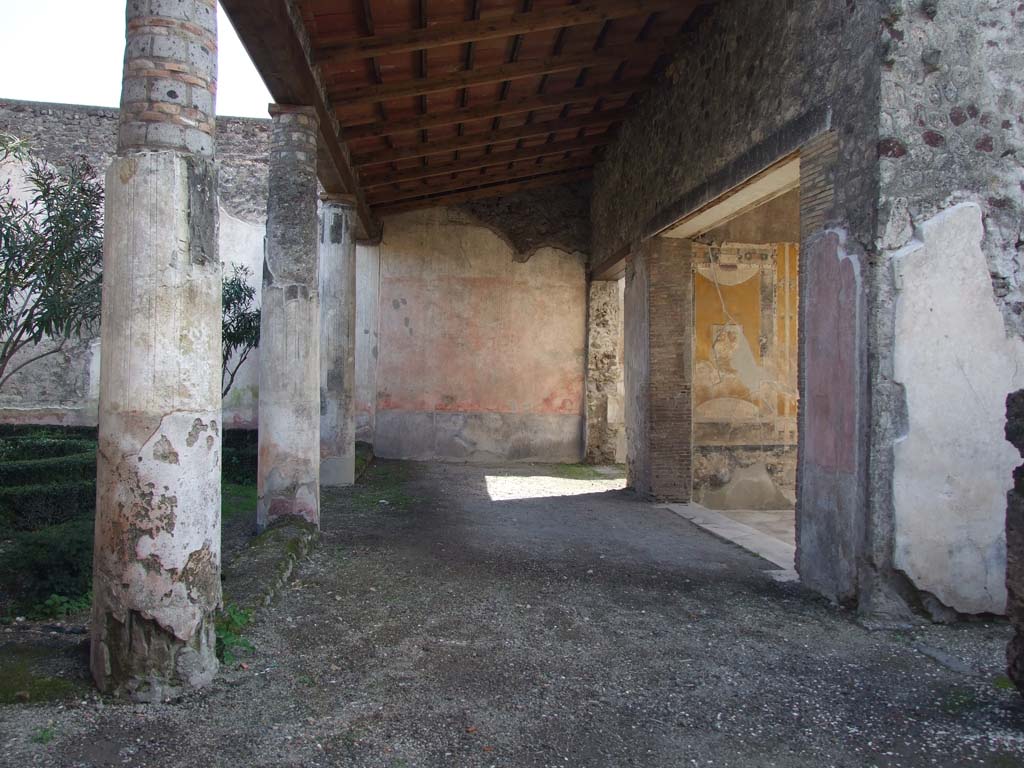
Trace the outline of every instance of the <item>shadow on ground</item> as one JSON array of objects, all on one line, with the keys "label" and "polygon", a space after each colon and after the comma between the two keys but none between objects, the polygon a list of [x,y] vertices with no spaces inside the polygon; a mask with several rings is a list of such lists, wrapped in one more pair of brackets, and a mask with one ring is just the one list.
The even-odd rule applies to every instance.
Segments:
[{"label": "shadow on ground", "polygon": [[324,494],[323,541],[273,606],[259,613],[249,635],[256,652],[222,674],[210,690],[175,703],[142,707],[88,698],[61,704],[0,707],[0,763],[7,765],[194,765],[253,766],[616,766],[1020,766],[1024,760],[1024,708],[1001,676],[1008,626],[996,622],[873,633],[795,584],[776,584],[764,572],[775,567],[709,535],[668,511],[637,502],[613,474],[533,466],[489,467],[376,462],[359,486]]}]

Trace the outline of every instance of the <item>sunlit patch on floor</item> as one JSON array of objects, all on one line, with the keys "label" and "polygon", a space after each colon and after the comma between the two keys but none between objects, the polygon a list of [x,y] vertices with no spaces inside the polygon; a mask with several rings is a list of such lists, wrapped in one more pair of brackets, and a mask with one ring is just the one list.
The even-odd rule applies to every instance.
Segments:
[{"label": "sunlit patch on floor", "polygon": [[541,475],[522,476],[514,475],[486,475],[485,479],[488,495],[492,501],[503,501],[523,499],[584,495],[621,490],[626,487],[626,480],[622,478],[571,479]]}]

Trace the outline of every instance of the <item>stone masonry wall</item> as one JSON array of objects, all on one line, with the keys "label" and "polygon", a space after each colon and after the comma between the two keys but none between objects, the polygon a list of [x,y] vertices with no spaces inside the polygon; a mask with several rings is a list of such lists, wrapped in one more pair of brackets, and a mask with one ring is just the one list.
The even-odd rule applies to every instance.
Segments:
[{"label": "stone masonry wall", "polygon": [[[267,188],[267,148],[269,121],[243,118],[217,118],[217,146],[220,183],[220,258],[226,265],[239,264],[249,268],[259,303]],[[99,340],[87,338],[67,344],[63,350],[33,363],[7,381],[0,396],[0,420],[12,422],[95,425],[99,378]],[[59,167],[82,155],[96,168],[101,180],[115,152],[118,126],[118,109],[6,100],[0,100],[0,131],[28,140],[33,153],[48,163]],[[258,349],[249,356],[223,403],[226,426],[255,427],[258,356]],[[23,180],[25,164],[9,161],[0,165],[0,185],[10,178],[13,192],[24,198],[30,193]],[[38,354],[35,348],[22,353],[26,358]]]},{"label": "stone masonry wall", "polygon": [[[1020,4],[991,0],[877,0],[859,3],[724,0],[705,10],[684,32],[663,83],[647,96],[597,170],[592,211],[596,259],[619,255],[792,151],[801,151],[802,305],[807,313],[801,324],[801,475],[798,504],[798,563],[805,582],[836,599],[857,602],[864,612],[889,620],[905,620],[907,606],[931,600],[894,562],[897,534],[894,446],[905,438],[916,418],[907,412],[907,384],[895,377],[896,305],[900,298],[896,263],[929,224],[955,205],[976,204],[982,223],[981,246],[1006,331],[1018,336],[1024,328],[1021,281],[1024,96],[1024,56],[1019,45],[1024,17]],[[986,431],[966,438],[990,444],[999,437]],[[930,376],[928,367],[908,373],[916,380]],[[960,236],[942,247],[970,247]],[[965,466],[962,480],[968,488],[973,471]],[[995,554],[1000,541],[980,542]]]},{"label": "stone masonry wall", "polygon": [[[0,131],[26,139],[34,152],[51,164],[61,167],[77,156],[85,156],[102,177],[116,150],[119,110],[111,108],[0,99]],[[266,217],[269,120],[247,118],[217,117],[216,122],[217,157],[219,168],[219,197],[221,204],[229,213],[248,221],[262,223]]]},{"label": "stone masonry wall", "polygon": [[672,209],[680,216],[690,211],[677,209],[684,197],[696,208],[746,179],[741,174],[732,179],[720,177],[733,164],[750,168],[752,174],[779,158],[770,156],[772,146],[787,154],[807,139],[796,136],[801,119],[819,112],[821,119],[841,127],[843,181],[832,220],[847,220],[859,238],[869,240],[874,230],[873,206],[863,204],[875,197],[876,174],[873,142],[862,139],[875,134],[878,98],[879,2],[839,3],[828,0],[724,0],[698,13],[676,43],[677,53],[660,84],[644,97],[636,113],[622,125],[619,138],[596,168],[592,212],[595,263],[673,223],[658,217]]},{"label": "stone masonry wall", "polygon": [[464,203],[457,208],[468,214],[479,223],[489,227],[512,246],[519,261],[525,261],[541,247],[552,247],[571,252],[590,254],[590,221],[589,210],[592,186],[586,182],[549,187]]},{"label": "stone masonry wall", "polygon": [[[881,71],[879,223],[875,237],[878,267],[871,302],[870,344],[876,352],[872,369],[873,409],[871,493],[878,519],[895,521],[875,539],[876,547],[887,551],[896,546],[898,564],[916,586],[932,590],[920,568],[911,567],[916,555],[910,533],[924,524],[908,488],[930,482],[934,488],[952,487],[928,512],[936,526],[950,526],[960,532],[948,551],[949,562],[918,551],[916,559],[943,573],[957,586],[977,591],[948,597],[934,589],[944,603],[964,612],[981,603],[985,610],[1000,610],[1000,590],[973,585],[963,574],[965,567],[998,584],[1005,554],[1002,538],[1002,494],[1010,485],[1005,467],[1012,466],[1012,454],[1001,462],[990,460],[1000,441],[1002,395],[1018,388],[1013,357],[1024,334],[1024,295],[1020,281],[1024,242],[1024,56],[1019,42],[1024,34],[1024,7],[1004,1],[892,0],[883,19],[884,56]],[[926,278],[936,263],[961,272],[978,257],[979,294],[957,295],[955,308],[977,301],[969,327],[954,325],[928,356],[928,369],[918,376],[904,364],[921,339],[900,307],[914,300],[912,264],[924,252],[939,261],[926,263]],[[949,479],[940,462],[932,462],[930,474],[914,462],[913,443],[927,446],[942,425],[927,415],[944,410],[942,395],[971,410],[971,431],[959,431],[956,447],[963,458]],[[1001,313],[1004,328],[963,346],[961,329],[974,333],[993,306]],[[942,308],[944,283],[927,298],[940,323],[953,320]],[[956,382],[969,384],[963,399],[945,392]],[[961,293],[976,282],[972,279],[957,281]]]}]

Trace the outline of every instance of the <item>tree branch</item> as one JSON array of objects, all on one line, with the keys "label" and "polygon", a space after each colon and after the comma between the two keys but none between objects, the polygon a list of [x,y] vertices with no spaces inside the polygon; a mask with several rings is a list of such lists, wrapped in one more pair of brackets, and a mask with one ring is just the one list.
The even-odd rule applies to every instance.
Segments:
[{"label": "tree branch", "polygon": [[5,373],[0,380],[0,388],[15,374],[20,370],[28,365],[45,357],[62,351],[66,340],[61,340],[57,347],[34,356],[22,362],[10,371]]}]

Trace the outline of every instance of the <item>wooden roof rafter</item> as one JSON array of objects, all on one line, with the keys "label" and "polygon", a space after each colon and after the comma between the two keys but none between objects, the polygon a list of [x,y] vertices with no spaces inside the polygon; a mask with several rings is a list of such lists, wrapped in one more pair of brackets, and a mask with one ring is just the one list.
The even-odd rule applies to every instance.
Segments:
[{"label": "wooden roof rafter", "polygon": [[592,0],[574,5],[515,13],[506,17],[492,17],[355,39],[325,38],[318,43],[318,61],[329,72],[331,65],[365,58],[503,38],[632,16],[645,15],[678,7],[680,0]]},{"label": "wooden roof rafter", "polygon": [[513,189],[518,182],[563,181],[593,164],[658,71],[676,33],[696,7],[712,0],[430,0],[224,0],[224,5],[277,102],[314,104],[326,128],[325,147],[320,153],[321,181],[329,192],[349,193],[372,226],[375,212],[393,210],[411,192],[435,202],[464,193]]},{"label": "wooden roof rafter", "polygon": [[383,214],[390,214],[439,205],[450,205],[509,194],[554,185],[590,179],[593,173],[588,168],[574,171],[541,175],[526,179],[482,185],[453,192],[447,192],[435,195],[427,195],[417,198],[403,200],[398,202],[380,205],[377,209]]}]

